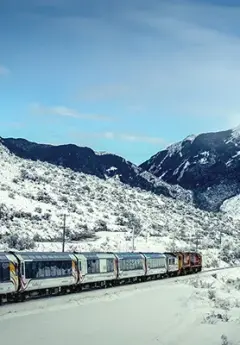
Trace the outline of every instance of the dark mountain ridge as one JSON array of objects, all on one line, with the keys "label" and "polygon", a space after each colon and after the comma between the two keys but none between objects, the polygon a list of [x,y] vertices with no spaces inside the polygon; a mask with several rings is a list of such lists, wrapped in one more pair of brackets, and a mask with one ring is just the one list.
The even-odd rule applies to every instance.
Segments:
[{"label": "dark mountain ridge", "polygon": [[103,179],[118,177],[122,183],[148,191],[188,202],[193,202],[195,206],[205,210],[218,212],[224,201],[240,193],[240,128],[189,136],[183,140],[174,144],[159,152],[143,163],[138,166],[117,155],[109,153],[98,153],[87,147],[80,147],[74,144],[60,145],[56,146],[36,143],[20,138],[0,138],[0,142],[12,153],[21,158],[33,160],[38,160],[71,169],[75,171],[97,176]]},{"label": "dark mountain ridge", "polygon": [[205,133],[195,136],[190,136],[179,142],[170,146],[154,155],[148,160],[141,164],[140,168],[149,172],[168,183],[174,185],[178,185],[193,192],[194,202],[196,206],[206,210],[219,211],[223,201],[240,193],[240,128],[210,133]]},{"label": "dark mountain ridge", "polygon": [[72,169],[74,171],[94,175],[102,179],[112,178],[117,176],[121,182],[131,186],[143,189],[147,191],[151,191],[157,194],[162,194],[166,196],[189,202],[192,202],[192,193],[178,186],[172,186],[157,178],[150,173],[142,171],[143,169],[119,156],[109,153],[98,153],[87,147],[82,147],[72,144],[60,145],[56,146],[54,145],[40,144],[20,138],[0,138],[0,142],[12,153],[21,158],[28,159],[36,161],[37,160]]}]

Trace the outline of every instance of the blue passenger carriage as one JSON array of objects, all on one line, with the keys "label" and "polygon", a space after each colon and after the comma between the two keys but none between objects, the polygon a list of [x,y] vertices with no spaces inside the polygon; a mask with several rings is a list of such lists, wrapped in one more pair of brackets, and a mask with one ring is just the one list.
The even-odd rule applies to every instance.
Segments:
[{"label": "blue passenger carriage", "polygon": [[166,252],[164,253],[166,257],[167,267],[168,275],[170,276],[174,276],[178,274],[179,270],[179,259],[177,254],[176,253]]},{"label": "blue passenger carriage", "polygon": [[165,255],[161,253],[149,252],[143,252],[145,253],[141,253],[145,256],[146,260],[146,275],[149,277],[157,277],[157,278],[165,276],[167,272],[167,266],[166,257]]},{"label": "blue passenger carriage", "polygon": [[20,266],[20,284],[21,282],[20,291],[22,292],[42,290],[44,294],[44,290],[49,289],[53,292],[57,292],[60,286],[63,291],[64,287],[68,287],[76,285],[78,280],[77,260],[73,253],[41,252],[15,252],[15,256],[18,258]]},{"label": "blue passenger carriage", "polygon": [[78,268],[80,272],[80,278],[79,282],[82,284],[109,285],[109,282],[116,279],[117,275],[116,257],[113,253],[101,252],[84,252],[78,253],[74,252],[75,255],[78,261]]},{"label": "blue passenger carriage", "polygon": [[145,275],[146,268],[145,265],[145,259],[144,255],[140,253],[130,252],[116,252],[118,253],[114,253],[118,260],[118,277],[120,280],[124,279],[137,280],[141,280],[138,278],[146,276]]}]

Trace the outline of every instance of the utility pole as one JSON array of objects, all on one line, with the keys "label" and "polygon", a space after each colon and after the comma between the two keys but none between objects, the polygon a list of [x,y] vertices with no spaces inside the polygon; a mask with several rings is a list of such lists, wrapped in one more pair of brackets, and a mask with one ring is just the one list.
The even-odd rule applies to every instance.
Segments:
[{"label": "utility pole", "polygon": [[132,252],[134,252],[134,244],[135,230],[134,226],[133,224],[132,238]]},{"label": "utility pole", "polygon": [[66,251],[65,250],[65,242],[66,228],[66,214],[64,214],[63,217],[63,229],[62,244],[62,252]]},{"label": "utility pole", "polygon": [[196,253],[198,251],[199,239],[198,233],[197,231],[196,244]]}]

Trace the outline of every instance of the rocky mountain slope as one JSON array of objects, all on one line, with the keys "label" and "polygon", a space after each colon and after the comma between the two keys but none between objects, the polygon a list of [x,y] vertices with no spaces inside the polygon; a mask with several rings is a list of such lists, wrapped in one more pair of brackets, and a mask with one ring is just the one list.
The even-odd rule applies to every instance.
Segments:
[{"label": "rocky mountain slope", "polygon": [[115,176],[118,176],[121,182],[125,183],[132,187],[136,187],[152,192],[188,202],[192,202],[192,193],[177,185],[170,185],[149,173],[132,163],[119,156],[109,153],[98,153],[87,147],[80,147],[72,144],[55,146],[35,143],[24,139],[4,138],[0,138],[0,142],[13,153],[19,157],[36,161],[46,162],[67,168],[69,168],[76,172],[80,172],[96,176],[102,179],[104,179]]},{"label": "rocky mountain slope", "polygon": [[234,129],[212,133],[206,133],[195,136],[190,136],[182,141],[172,145],[154,155],[148,160],[140,165],[140,168],[149,172],[160,178],[169,184],[178,185],[193,192],[194,200],[195,205],[205,210],[218,211],[224,201],[240,193],[240,127]]},{"label": "rocky mountain slope", "polygon": [[[1,177],[0,182],[0,249],[16,248],[21,249],[48,250],[61,250],[61,240],[63,224],[63,214],[67,215],[66,222],[67,236],[66,250],[132,250],[132,234],[133,228],[135,233],[135,249],[140,250],[195,249],[197,244],[201,250],[208,250],[212,248],[216,259],[220,249],[221,258],[228,262],[240,258],[239,247],[240,221],[230,217],[223,213],[213,213],[200,210],[186,203],[128,186],[120,181],[118,177],[103,179],[44,162],[22,159],[13,154],[4,146],[0,144]],[[206,255],[207,260],[211,257]]]}]

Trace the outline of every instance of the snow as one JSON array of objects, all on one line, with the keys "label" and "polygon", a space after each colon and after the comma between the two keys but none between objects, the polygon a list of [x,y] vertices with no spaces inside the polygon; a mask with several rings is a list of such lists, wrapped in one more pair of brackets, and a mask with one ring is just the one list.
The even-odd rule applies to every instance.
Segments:
[{"label": "snow", "polygon": [[[161,196],[125,185],[115,177],[106,180],[42,162],[21,159],[10,153],[4,146],[0,146],[1,171],[0,190],[0,250],[16,249],[21,250],[61,250],[62,243],[63,215],[66,214],[66,250],[89,251],[99,250],[104,251],[132,250],[132,232],[134,227],[135,237],[135,250],[159,251],[172,250],[195,250],[198,242],[198,249],[205,255],[207,267],[234,263],[240,259],[239,246],[240,220],[230,217],[223,212],[217,213],[205,212],[195,208],[189,203]],[[155,184],[165,185],[156,178]],[[223,241],[220,246],[220,233]],[[172,193],[178,193],[176,187]],[[225,261],[221,259],[224,254]]]},{"label": "snow", "polygon": [[186,170],[190,164],[189,161],[185,160],[187,161],[184,161],[184,164],[182,169],[177,180],[179,181],[183,176]]},{"label": "snow", "polygon": [[98,344],[111,345],[153,345],[158,344],[177,345],[239,345],[240,307],[240,268],[234,268],[213,273],[202,273],[198,275],[131,285],[108,289],[81,293],[5,306],[0,308],[0,329],[1,339],[5,343],[9,342],[9,336],[11,336],[11,343],[21,345],[43,345],[62,345],[80,342],[85,345],[94,345]]},{"label": "snow", "polygon": [[226,143],[235,142],[235,140],[239,138],[240,136],[240,125],[237,126],[231,129],[231,133],[232,131],[230,138],[226,140]]},{"label": "snow", "polygon": [[234,163],[236,156],[237,158],[240,154],[240,151],[236,151],[238,152],[230,158],[232,159],[230,159],[226,162],[226,166],[230,166],[233,161]]},{"label": "snow", "polygon": [[112,171],[116,171],[117,169],[117,168],[113,166],[111,167],[105,171],[109,172]]},{"label": "snow", "polygon": [[[107,155],[110,154],[109,152],[106,151],[94,151],[95,155]],[[111,153],[112,154],[112,153]]]},{"label": "snow", "polygon": [[207,164],[208,162],[208,158],[210,155],[209,151],[205,151],[201,153],[201,157],[202,156],[199,160],[199,163],[202,164]]},{"label": "snow", "polygon": [[[182,141],[176,143],[174,143],[168,146],[166,149],[168,152],[168,157],[170,157],[175,154],[178,153],[180,154],[182,147]],[[166,160],[166,157],[165,158]]]},{"label": "snow", "polygon": [[238,138],[240,135],[240,125],[237,126],[232,129],[232,137],[234,138]]},{"label": "snow", "polygon": [[[195,139],[197,136],[193,134],[188,136],[182,141],[180,141],[176,143],[170,144],[172,145],[167,146],[166,150],[168,151],[168,156],[170,157],[174,154],[179,153],[180,157],[181,156],[182,144],[186,141],[190,141],[192,143]],[[166,160],[166,157],[165,158]]]},{"label": "snow", "polygon": [[188,136],[182,141],[190,141],[192,143],[195,139],[197,136],[197,135],[192,134]]},{"label": "snow", "polygon": [[224,212],[230,216],[235,218],[240,219],[240,195],[237,195],[224,201],[221,207],[221,211]]}]

